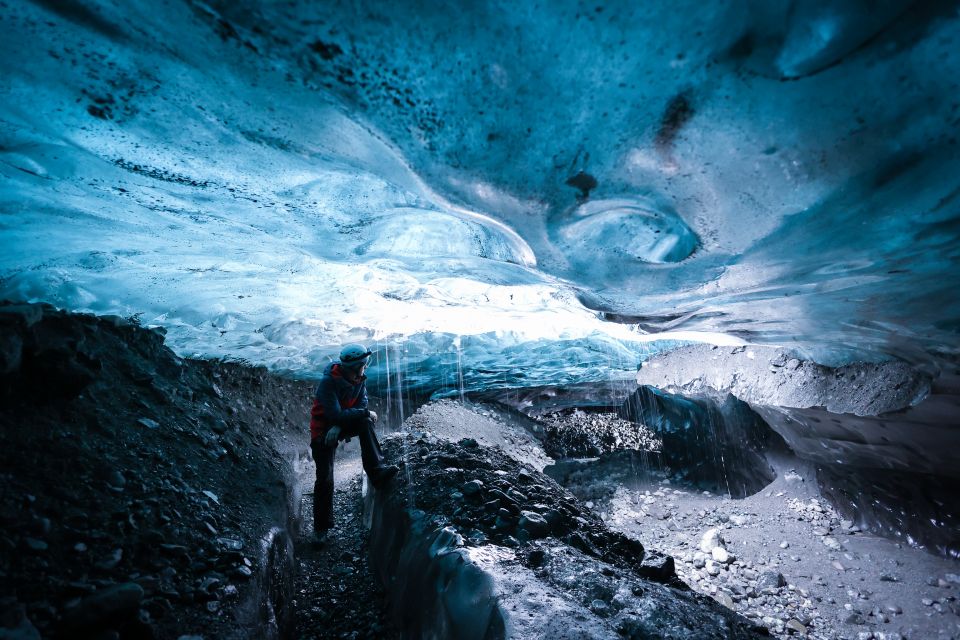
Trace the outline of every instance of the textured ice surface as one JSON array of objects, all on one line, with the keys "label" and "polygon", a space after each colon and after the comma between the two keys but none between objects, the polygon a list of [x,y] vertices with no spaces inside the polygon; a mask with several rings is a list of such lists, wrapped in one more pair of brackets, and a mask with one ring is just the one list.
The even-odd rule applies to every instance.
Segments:
[{"label": "textured ice surface", "polygon": [[[132,315],[169,328],[169,342],[181,353],[234,356],[301,373],[315,372],[343,339],[378,344],[377,372],[385,374],[387,343],[418,355],[399,360],[423,386],[486,386],[522,374],[524,384],[583,381],[627,374],[653,347],[634,328],[714,331],[759,341],[796,345],[825,363],[890,353],[919,357],[931,349],[956,350],[960,302],[953,289],[960,276],[956,139],[960,19],[952,3],[680,2],[585,4],[564,0],[546,5],[470,3],[442,12],[427,3],[365,3],[137,2],[10,2],[0,18],[0,297],[46,300],[73,309]],[[631,325],[602,323],[596,312]]]}]

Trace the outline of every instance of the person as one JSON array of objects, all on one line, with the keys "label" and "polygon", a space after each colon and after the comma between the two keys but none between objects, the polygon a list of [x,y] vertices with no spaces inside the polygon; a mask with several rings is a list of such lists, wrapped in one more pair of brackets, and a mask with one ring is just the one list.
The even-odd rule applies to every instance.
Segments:
[{"label": "person", "polygon": [[338,441],[359,437],[363,468],[374,488],[381,488],[399,471],[396,466],[385,464],[381,447],[374,430],[378,415],[368,408],[365,370],[372,353],[360,344],[347,344],[341,349],[339,362],[332,363],[325,368],[323,376],[316,388],[311,414],[311,451],[316,464],[316,480],[314,494],[314,509],[315,541],[322,544],[333,526],[334,462]]}]

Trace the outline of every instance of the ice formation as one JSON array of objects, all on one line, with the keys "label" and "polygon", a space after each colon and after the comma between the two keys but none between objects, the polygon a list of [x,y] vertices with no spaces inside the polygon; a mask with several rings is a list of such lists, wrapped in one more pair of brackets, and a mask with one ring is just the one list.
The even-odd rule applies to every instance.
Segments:
[{"label": "ice formation", "polygon": [[240,358],[305,375],[316,373],[342,340],[370,341],[380,353],[373,371],[386,380],[403,365],[410,383],[428,389],[570,382],[628,376],[645,357],[686,338],[782,344],[829,364],[899,355],[916,361],[956,350],[958,264],[957,39],[960,17],[951,3],[771,3],[737,0],[721,3],[557,3],[503,7],[471,3],[437,12],[417,3],[285,4],[249,2],[83,2],[13,2],[3,11],[0,44],[1,298],[49,301],[68,308],[129,316],[168,328],[170,344],[181,353]]}]

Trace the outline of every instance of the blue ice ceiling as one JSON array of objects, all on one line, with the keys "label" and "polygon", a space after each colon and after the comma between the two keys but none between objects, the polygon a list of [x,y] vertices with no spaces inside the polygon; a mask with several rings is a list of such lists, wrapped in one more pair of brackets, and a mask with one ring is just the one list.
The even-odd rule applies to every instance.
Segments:
[{"label": "blue ice ceiling", "polygon": [[343,339],[378,344],[382,368],[391,349],[428,388],[464,378],[468,386],[577,381],[629,374],[640,359],[675,340],[700,332],[796,347],[826,363],[892,354],[916,358],[959,346],[960,158],[956,138],[960,121],[960,14],[957,3],[885,1],[535,3],[75,1],[5,2],[0,43],[0,297],[44,300],[73,309],[132,315],[169,329],[168,342],[181,353],[236,357],[304,374],[315,372]]}]

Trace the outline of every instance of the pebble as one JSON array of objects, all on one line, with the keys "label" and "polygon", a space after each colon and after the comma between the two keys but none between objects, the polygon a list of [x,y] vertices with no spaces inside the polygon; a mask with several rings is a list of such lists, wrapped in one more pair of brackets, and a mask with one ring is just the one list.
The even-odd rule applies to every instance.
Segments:
[{"label": "pebble", "polygon": [[785,626],[786,627],[797,633],[805,635],[807,632],[807,627],[798,620],[792,618],[786,621]]},{"label": "pebble", "polygon": [[159,428],[159,423],[151,419],[147,418],[140,418],[137,422],[141,425],[149,429],[154,430]]},{"label": "pebble", "polygon": [[785,549],[789,548],[790,544],[786,541],[782,541],[779,546],[781,549]]},{"label": "pebble", "polygon": [[714,560],[717,562],[725,564],[733,562],[733,557],[725,548],[718,546],[712,549],[711,554]]}]

